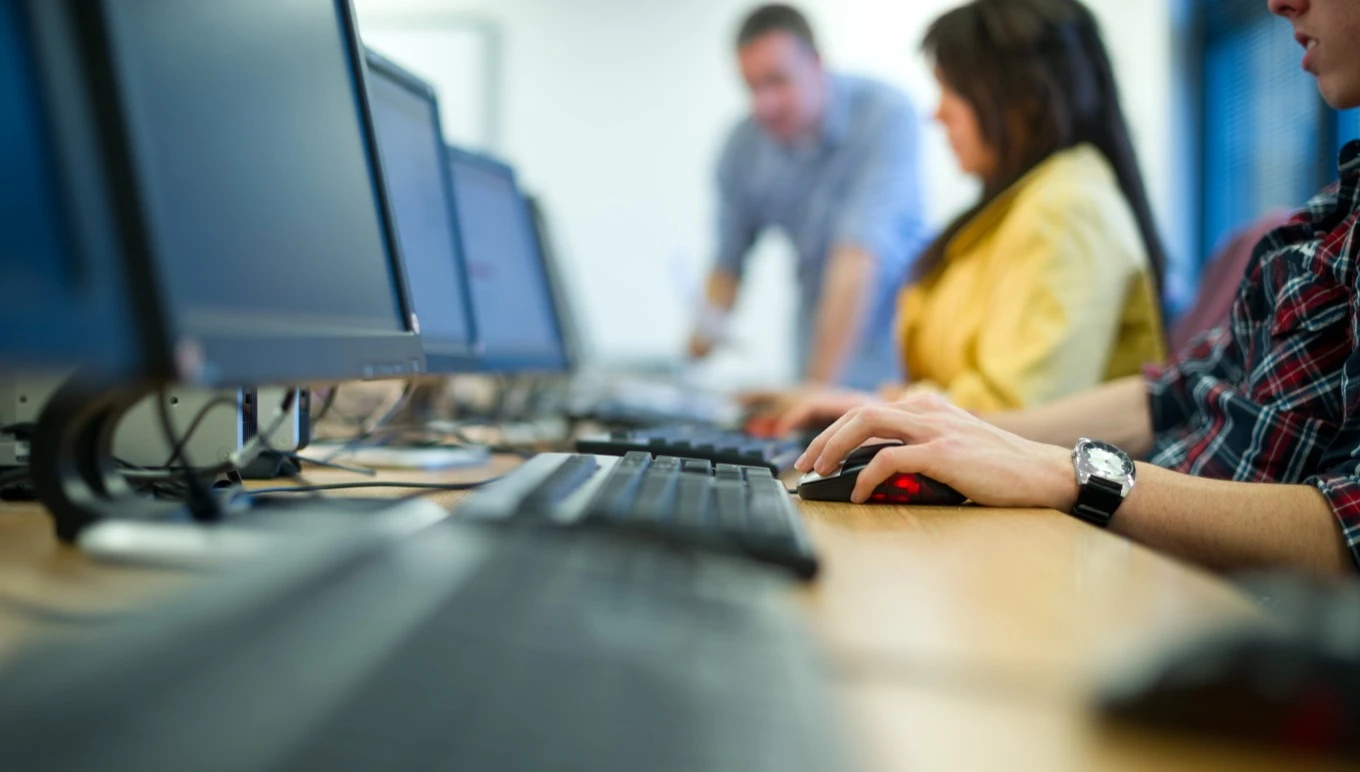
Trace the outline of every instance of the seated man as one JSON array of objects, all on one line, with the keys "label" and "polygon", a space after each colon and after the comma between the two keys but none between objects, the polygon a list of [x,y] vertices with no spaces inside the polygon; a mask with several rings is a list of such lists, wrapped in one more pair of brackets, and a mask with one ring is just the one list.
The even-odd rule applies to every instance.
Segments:
[{"label": "seated man", "polygon": [[[934,396],[850,411],[817,439],[798,463],[799,470],[829,472],[855,447],[874,437],[900,439],[909,444],[879,454],[859,477],[856,502],[895,472],[922,473],[951,485],[981,505],[1056,508],[1173,554],[1221,569],[1286,565],[1334,575],[1354,571],[1360,558],[1360,246],[1360,142],[1352,142],[1341,154],[1341,180],[1260,243],[1228,324],[1196,341],[1165,366],[1035,410],[980,419]],[[1289,20],[1306,51],[1302,65],[1316,77],[1326,102],[1339,109],[1360,106],[1360,5],[1349,0],[1268,0],[1272,12]],[[1079,440],[1083,436],[1103,438],[1113,446]],[[1128,456],[1150,458],[1135,465]]]}]

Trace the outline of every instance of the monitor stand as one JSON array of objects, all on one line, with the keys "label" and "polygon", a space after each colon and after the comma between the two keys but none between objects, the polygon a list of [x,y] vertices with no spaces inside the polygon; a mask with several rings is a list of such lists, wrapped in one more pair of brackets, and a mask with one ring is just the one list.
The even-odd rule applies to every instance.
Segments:
[{"label": "monitor stand", "polygon": [[[230,500],[240,489],[214,490],[206,481],[193,490],[188,502],[156,500],[137,492],[128,484],[114,458],[115,432],[121,419],[144,398],[157,392],[156,384],[126,384],[79,373],[55,390],[39,415],[32,439],[29,463],[35,494],[53,518],[56,535],[63,543],[84,543],[87,534],[105,524],[118,524],[124,533],[128,524],[143,524],[159,529],[188,526],[199,533],[203,524],[220,524],[225,520],[232,526],[255,527],[262,524],[270,528],[268,511],[280,514],[275,523],[287,522],[284,528],[294,530],[325,521],[335,522],[337,512],[392,508],[418,510],[427,518],[443,512],[442,508],[426,500],[410,500],[395,504],[369,501],[362,508],[332,499],[305,499],[255,508],[229,506]],[[155,540],[128,540],[121,537],[113,540],[134,554]]]},{"label": "monitor stand", "polygon": [[182,519],[207,522],[217,519],[213,506],[201,500],[189,505],[160,501],[140,496],[123,477],[114,459],[115,431],[121,419],[143,398],[155,390],[148,385],[131,385],[77,373],[54,391],[39,415],[31,443],[29,463],[35,494],[52,515],[58,539],[72,544],[86,527],[102,520],[163,521]]}]

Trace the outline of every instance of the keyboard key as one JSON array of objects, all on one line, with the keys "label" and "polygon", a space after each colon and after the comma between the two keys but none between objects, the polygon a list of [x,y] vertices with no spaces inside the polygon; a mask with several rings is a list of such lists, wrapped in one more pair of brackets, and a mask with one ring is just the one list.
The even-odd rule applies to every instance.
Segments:
[{"label": "keyboard key", "polygon": [[665,456],[660,456],[655,459],[652,465],[652,470],[663,471],[681,471],[683,460],[677,457]]},{"label": "keyboard key", "polygon": [[644,478],[638,492],[632,511],[635,520],[664,522],[672,520],[680,472],[676,469],[661,468],[658,463]]},{"label": "keyboard key", "polygon": [[712,486],[708,478],[695,475],[685,475],[678,482],[674,521],[678,526],[693,531],[699,531],[707,527],[712,496]]},{"label": "keyboard key", "polygon": [[743,468],[735,465],[727,464],[719,464],[716,468],[716,477],[720,480],[728,480],[741,481],[744,479],[743,472]]},{"label": "keyboard key", "polygon": [[583,455],[575,455],[568,459],[532,491],[521,500],[521,506],[530,509],[535,509],[566,497],[577,489],[600,468],[595,456]]},{"label": "keyboard key", "polygon": [[688,474],[699,474],[707,476],[712,472],[712,465],[707,460],[701,459],[685,459],[682,464],[682,470]]}]

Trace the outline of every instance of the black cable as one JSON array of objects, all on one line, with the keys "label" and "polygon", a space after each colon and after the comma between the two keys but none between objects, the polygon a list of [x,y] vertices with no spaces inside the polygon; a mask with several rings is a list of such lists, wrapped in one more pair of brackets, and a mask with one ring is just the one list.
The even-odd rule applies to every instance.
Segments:
[{"label": "black cable", "polygon": [[400,396],[371,427],[363,429],[341,447],[324,456],[322,460],[328,462],[361,445],[381,429],[395,416],[411,397],[415,389],[415,381],[407,381]]},{"label": "black cable", "polygon": [[[208,402],[195,416],[184,435],[177,442],[173,440],[173,429],[166,434],[166,440],[173,448],[170,458],[161,466],[171,469],[184,455],[185,449],[209,414],[214,408],[227,406],[239,408],[239,403],[235,400],[224,397],[218,397]],[[163,427],[168,427],[169,412],[168,407],[163,404]],[[165,403],[165,396],[162,391],[161,402]],[[187,467],[193,465],[185,459]]]},{"label": "black cable", "polygon": [[336,385],[329,389],[327,395],[318,409],[312,416],[311,420],[314,424],[319,423],[328,415],[335,404],[340,386]]},{"label": "black cable", "polygon": [[[220,520],[222,513],[217,501],[211,494],[194,469],[192,461],[184,450],[188,440],[187,434],[184,438],[176,438],[170,411],[167,389],[162,388],[155,402],[157,407],[162,432],[166,443],[177,449],[170,460],[184,459],[183,477],[188,489],[187,504],[191,513],[196,520],[214,522]],[[202,418],[217,400],[213,400],[201,411],[197,420]],[[226,403],[232,401],[222,398]]]},{"label": "black cable", "polygon": [[301,455],[295,452],[287,452],[283,454],[300,467],[304,465],[312,465],[372,477],[378,474],[377,470],[364,467],[346,465],[332,462],[328,462]]},{"label": "black cable", "polygon": [[316,493],[347,490],[370,489],[404,489],[434,491],[463,491],[477,489],[498,481],[500,477],[467,483],[450,483],[446,484],[401,482],[370,482],[271,488],[245,491],[250,496],[286,494]]},{"label": "black cable", "polygon": [[0,426],[0,434],[11,434],[29,436],[36,430],[36,424],[31,422],[20,422],[3,426]]}]

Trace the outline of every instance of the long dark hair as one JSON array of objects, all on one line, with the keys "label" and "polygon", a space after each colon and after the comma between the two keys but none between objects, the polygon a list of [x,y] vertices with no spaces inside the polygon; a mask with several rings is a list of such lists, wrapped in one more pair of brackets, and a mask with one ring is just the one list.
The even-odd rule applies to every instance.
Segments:
[{"label": "long dark hair", "polygon": [[982,200],[954,221],[922,255],[917,264],[917,279],[926,276],[943,262],[948,244],[981,211],[1032,169],[1057,152],[1085,143],[1099,149],[1114,170],[1120,187],[1137,220],[1150,261],[1157,292],[1162,290],[1166,256],[1155,225],[1120,100],[1111,62],[1093,14],[1079,0],[977,0],[940,16],[928,29],[921,50],[934,61],[942,81],[968,102],[977,115],[984,140],[997,152],[998,169],[985,180]]}]

